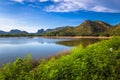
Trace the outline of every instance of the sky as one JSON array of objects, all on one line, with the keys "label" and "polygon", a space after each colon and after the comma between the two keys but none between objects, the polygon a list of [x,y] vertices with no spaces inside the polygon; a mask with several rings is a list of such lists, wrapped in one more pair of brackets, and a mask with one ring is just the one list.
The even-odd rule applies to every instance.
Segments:
[{"label": "sky", "polygon": [[120,0],[0,0],[0,30],[9,31],[12,29],[17,29],[24,30],[30,32],[37,32],[37,30],[42,28],[45,29],[50,29],[58,27],[67,26],[75,26],[79,25],[86,20],[100,20],[108,23],[112,25],[116,25],[116,24],[120,23]]}]

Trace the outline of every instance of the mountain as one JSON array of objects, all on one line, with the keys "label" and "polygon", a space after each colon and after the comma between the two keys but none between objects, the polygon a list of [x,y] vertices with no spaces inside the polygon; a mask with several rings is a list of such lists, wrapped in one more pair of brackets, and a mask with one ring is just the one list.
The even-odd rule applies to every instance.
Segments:
[{"label": "mountain", "polygon": [[99,21],[98,20],[96,21],[86,20],[86,21],[81,24],[81,25],[73,27],[71,26],[64,27],[60,29],[56,30],[54,30],[46,34],[47,35],[49,35],[54,36],[52,35],[57,36],[91,36],[91,35],[95,36],[104,35],[109,36],[110,35],[109,32],[110,30],[113,26],[105,22]]},{"label": "mountain", "polygon": [[84,22],[80,25],[76,27],[75,28],[76,34],[83,35],[97,35],[106,31],[108,31],[111,26],[111,25],[108,24],[104,22],[100,21],[92,21],[88,20]]},{"label": "mountain", "polygon": [[22,32],[20,30],[14,29],[10,31],[9,34],[20,34]]},{"label": "mountain", "polygon": [[120,24],[118,24],[114,26],[111,25],[105,22],[97,20],[95,21],[87,20],[81,24],[77,26],[70,26],[58,27],[58,28],[43,30],[45,29],[40,29],[35,33],[29,33],[25,31],[23,31],[16,29],[12,29],[10,32],[0,31],[0,35],[10,35],[8,36],[12,35],[16,35],[27,36],[25,35],[32,36],[120,36]]},{"label": "mountain", "polygon": [[7,32],[0,30],[0,34],[7,34]]},{"label": "mountain", "polygon": [[44,32],[50,32],[56,29],[48,29]]},{"label": "mountain", "polygon": [[7,33],[12,34],[28,34],[28,32],[19,30],[17,29],[13,29],[9,32]]},{"label": "mountain", "polygon": [[73,31],[74,28],[70,26],[68,26],[64,27],[58,28],[46,33],[45,35],[50,36],[73,36],[75,31]]},{"label": "mountain", "polygon": [[41,34],[45,33],[45,30],[43,29],[39,29],[41,30],[37,30],[39,31],[36,33]]},{"label": "mountain", "polygon": [[3,35],[24,35],[28,34],[28,32],[19,30],[17,29],[12,29],[11,31],[7,32],[0,30],[0,36]]},{"label": "mountain", "polygon": [[[51,34],[51,32],[56,32],[57,31],[61,32],[61,30],[65,30],[63,29],[68,30],[69,27],[70,29],[70,26],[66,26],[64,27],[60,27],[52,29],[48,29],[44,30],[45,29],[40,29],[36,32],[39,34],[46,34],[50,32]],[[56,34],[52,33],[51,35],[55,35]]]},{"label": "mountain", "polygon": [[112,31],[111,34],[113,35],[120,36],[120,24],[116,25],[115,27],[113,27],[111,31]]},{"label": "mountain", "polygon": [[43,34],[49,32],[56,30],[56,28],[54,29],[49,29],[43,30],[45,29],[40,29],[36,32],[39,34]]}]

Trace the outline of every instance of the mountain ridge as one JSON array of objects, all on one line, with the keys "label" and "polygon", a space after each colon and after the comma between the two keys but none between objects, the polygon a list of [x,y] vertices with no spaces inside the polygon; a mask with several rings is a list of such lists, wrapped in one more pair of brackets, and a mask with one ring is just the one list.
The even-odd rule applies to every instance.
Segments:
[{"label": "mountain ridge", "polygon": [[7,32],[0,30],[0,35],[4,35],[8,34],[11,35],[15,34],[20,35],[18,34],[29,35],[33,35],[48,36],[101,36],[99,35],[106,36],[112,36],[117,35],[115,36],[120,36],[120,23],[114,26],[102,21],[98,20],[93,21],[89,20],[87,20],[85,21],[79,25],[77,26],[70,26],[58,27],[58,28],[43,30],[45,29],[39,29],[37,32],[33,33],[28,33],[27,31],[23,31],[16,29],[12,29],[11,31]]},{"label": "mountain ridge", "polygon": [[[99,36],[100,35],[105,36],[116,35],[116,33],[117,32],[117,36],[119,36],[120,35],[120,31],[117,29],[120,29],[119,25],[117,26],[113,26],[105,22],[97,20],[96,21],[86,20],[86,21],[79,25],[80,26],[65,28],[60,30],[49,32],[51,33],[47,33],[47,35],[51,35],[51,34],[55,36],[71,36],[69,35],[74,36]],[[115,29],[118,30],[116,31],[115,32]],[[112,33],[113,32],[115,33]]]}]

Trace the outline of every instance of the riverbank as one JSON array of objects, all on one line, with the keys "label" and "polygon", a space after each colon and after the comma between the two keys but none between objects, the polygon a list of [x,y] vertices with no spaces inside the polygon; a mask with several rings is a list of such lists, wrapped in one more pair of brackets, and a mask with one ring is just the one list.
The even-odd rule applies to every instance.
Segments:
[{"label": "riverbank", "polygon": [[112,36],[108,37],[102,36],[44,36],[42,37],[49,38],[62,38],[67,39],[71,38],[74,39],[87,38],[96,38],[101,39],[99,38],[104,39],[108,39],[112,38]]},{"label": "riverbank", "polygon": [[[8,36],[0,36],[0,38],[5,37],[5,38],[9,37],[7,38],[12,37],[30,37],[28,38],[38,37],[51,38],[74,38],[72,39],[76,38],[74,39],[85,38],[96,38],[100,39],[98,38],[105,39],[109,39],[113,37],[114,36],[26,36],[28,35],[24,36],[19,36],[13,35],[15,36],[10,35]],[[115,36],[118,37],[120,36]]]},{"label": "riverbank", "polygon": [[[5,38],[18,37],[26,37],[30,38],[39,37],[47,38],[60,39],[78,39],[86,38],[90,39],[88,38],[95,39],[110,39],[114,36],[105,37],[107,36],[0,36],[0,38]],[[118,35],[118,37],[119,37],[119,36]]]}]

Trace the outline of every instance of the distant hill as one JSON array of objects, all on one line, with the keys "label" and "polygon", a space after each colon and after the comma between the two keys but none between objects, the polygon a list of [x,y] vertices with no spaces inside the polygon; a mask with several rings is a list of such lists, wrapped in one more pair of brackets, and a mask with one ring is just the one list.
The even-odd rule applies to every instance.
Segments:
[{"label": "distant hill", "polygon": [[50,29],[44,30],[45,29],[40,29],[36,32],[39,34],[42,34],[53,31],[57,28],[54,29]]},{"label": "distant hill", "polygon": [[7,32],[0,30],[0,34],[7,34]]},{"label": "distant hill", "polygon": [[12,29],[11,31],[7,32],[0,30],[0,36],[4,36],[5,35],[9,36],[12,35],[24,35],[28,34],[28,32],[19,30],[17,29]]},{"label": "distant hill", "polygon": [[[40,29],[36,32],[39,34],[45,34],[58,31],[60,32],[60,31],[71,27],[69,26],[65,26],[67,27],[59,27],[57,28],[44,30],[45,29]],[[52,33],[51,35],[56,35]]]},{"label": "distant hill", "polygon": [[39,29],[37,33],[40,34],[44,34],[45,32],[45,30],[44,29],[40,29],[40,31]]},{"label": "distant hill", "polygon": [[28,32],[19,30],[18,29],[14,29],[9,32],[7,33],[12,34],[28,34]]}]

